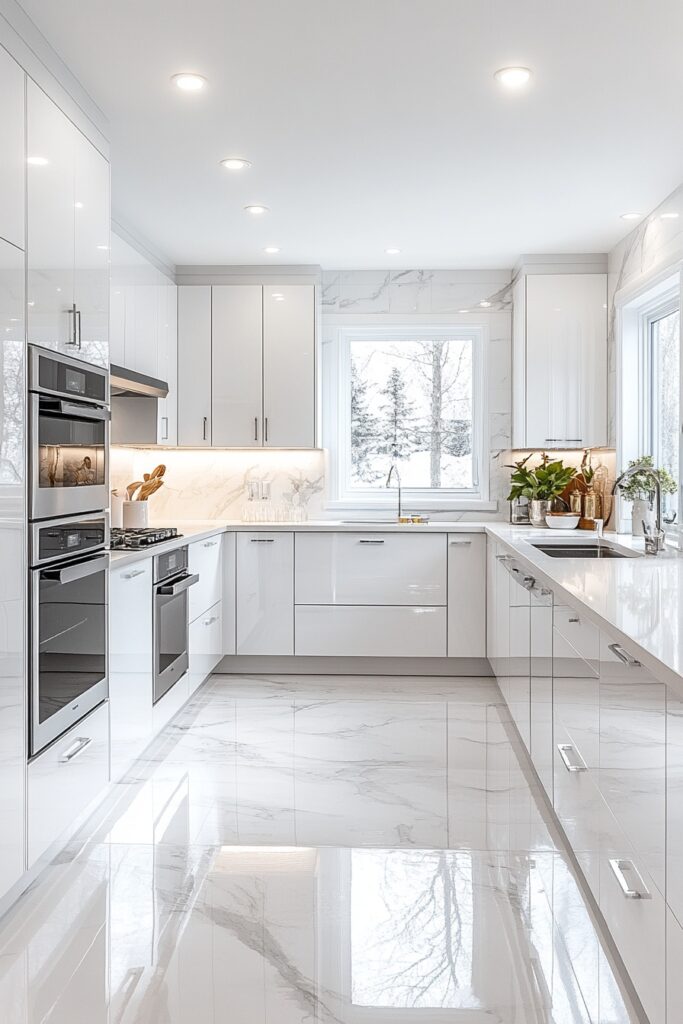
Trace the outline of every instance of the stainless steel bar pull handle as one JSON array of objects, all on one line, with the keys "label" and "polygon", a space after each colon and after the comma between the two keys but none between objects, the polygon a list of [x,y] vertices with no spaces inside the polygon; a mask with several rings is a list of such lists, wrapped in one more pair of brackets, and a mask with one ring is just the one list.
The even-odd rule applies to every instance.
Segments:
[{"label": "stainless steel bar pull handle", "polygon": [[573,746],[569,744],[559,743],[557,747],[566,769],[570,772],[580,772],[587,771],[587,767],[585,763]]},{"label": "stainless steel bar pull handle", "polygon": [[63,754],[59,760],[64,763],[69,762],[78,756],[92,743],[92,739],[87,737],[78,737],[75,741]]},{"label": "stainless steel bar pull handle", "polygon": [[608,647],[622,663],[634,667],[640,667],[641,663],[633,657],[618,643],[608,644]]},{"label": "stainless steel bar pull handle", "polygon": [[384,539],[360,539],[359,543],[362,545],[381,545],[385,543]]},{"label": "stainless steel bar pull handle", "polygon": [[258,417],[254,417],[254,440],[258,442]]},{"label": "stainless steel bar pull handle", "polygon": [[250,543],[274,543],[274,538],[251,538]]},{"label": "stainless steel bar pull handle", "polygon": [[264,443],[268,443],[268,417],[265,417],[264,424]]},{"label": "stainless steel bar pull handle", "polygon": [[203,544],[204,548],[209,548],[217,545],[218,541],[213,540],[215,541],[208,541]]},{"label": "stainless steel bar pull handle", "polygon": [[202,439],[206,441],[207,439],[207,435],[208,417],[204,416],[202,420]]},{"label": "stainless steel bar pull handle", "polygon": [[82,347],[81,328],[81,311],[76,309],[77,338],[77,344],[79,351]]},{"label": "stainless steel bar pull handle", "polygon": [[76,313],[77,312],[75,302],[67,311],[69,316],[72,318],[70,330],[71,340],[66,343],[69,345],[75,347],[77,346],[77,336]]},{"label": "stainless steel bar pull handle", "polygon": [[568,445],[582,444],[582,438],[545,438],[545,444]]},{"label": "stainless steel bar pull handle", "polygon": [[208,627],[209,626],[218,620],[218,616],[213,616],[209,618],[204,620],[203,621],[203,625],[207,626]]},{"label": "stainless steel bar pull handle", "polygon": [[141,569],[137,569],[139,570],[134,570],[129,573],[123,575],[123,579],[128,580],[133,579],[142,575],[145,575],[145,570]]},{"label": "stainless steel bar pull handle", "polygon": [[162,440],[167,440],[169,435],[168,433],[169,425],[169,420],[168,416],[164,416],[161,418],[162,426]]},{"label": "stainless steel bar pull handle", "polygon": [[[452,540],[449,542],[450,546],[470,546],[472,542],[469,540]],[[505,556],[496,556],[500,558]]]},{"label": "stainless steel bar pull handle", "polygon": [[[651,894],[647,888],[640,874],[631,860],[619,858],[613,858],[608,861],[625,898],[632,899],[652,899]],[[629,882],[629,876],[632,880],[633,884]]]}]

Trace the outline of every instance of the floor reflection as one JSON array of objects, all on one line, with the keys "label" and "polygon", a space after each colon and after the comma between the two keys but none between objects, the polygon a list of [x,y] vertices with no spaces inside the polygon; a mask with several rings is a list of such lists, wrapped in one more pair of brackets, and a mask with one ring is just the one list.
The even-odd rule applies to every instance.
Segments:
[{"label": "floor reflection", "polygon": [[632,1020],[565,855],[552,841],[532,786],[520,768],[497,692],[488,682],[421,681],[420,700],[394,680],[395,692],[357,691],[357,681],[322,681],[313,701],[306,682],[215,679],[119,788],[102,818],[50,865],[0,928],[0,1012],[10,1024],[324,1024],[496,1024],[618,1024]]}]

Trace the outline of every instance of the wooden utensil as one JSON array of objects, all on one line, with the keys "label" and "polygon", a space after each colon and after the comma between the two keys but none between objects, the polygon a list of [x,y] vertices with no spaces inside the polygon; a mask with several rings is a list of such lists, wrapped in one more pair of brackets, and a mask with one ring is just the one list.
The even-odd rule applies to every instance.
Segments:
[{"label": "wooden utensil", "polygon": [[127,500],[130,501],[134,500],[133,496],[138,489],[143,485],[144,481],[139,480],[129,484],[126,489],[127,496]]},{"label": "wooden utensil", "polygon": [[139,494],[139,500],[146,501],[152,495],[162,486],[164,482],[161,478],[156,478],[158,479],[151,480],[142,487]]},{"label": "wooden utensil", "polygon": [[166,464],[158,464],[152,471],[150,475],[150,479],[157,479],[163,477],[165,473],[166,469]]}]

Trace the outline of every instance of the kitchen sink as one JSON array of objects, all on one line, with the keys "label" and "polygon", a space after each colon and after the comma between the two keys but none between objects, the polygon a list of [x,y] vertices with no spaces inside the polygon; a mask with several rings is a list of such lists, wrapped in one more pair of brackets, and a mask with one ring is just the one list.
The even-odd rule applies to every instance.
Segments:
[{"label": "kitchen sink", "polygon": [[543,553],[555,558],[581,558],[602,559],[638,557],[636,555],[623,553],[608,545],[590,544],[571,544],[530,542],[532,546]]}]

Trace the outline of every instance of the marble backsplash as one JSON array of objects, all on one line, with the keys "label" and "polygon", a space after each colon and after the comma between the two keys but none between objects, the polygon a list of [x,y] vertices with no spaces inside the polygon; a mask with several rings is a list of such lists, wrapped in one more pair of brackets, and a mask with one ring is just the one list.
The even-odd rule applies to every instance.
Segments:
[{"label": "marble backsplash", "polygon": [[143,449],[113,446],[111,464],[111,486],[124,495],[126,486],[152,470],[160,461],[166,465],[163,487],[149,499],[150,521],[186,520],[241,519],[249,481],[269,481],[271,490],[270,507],[280,506],[285,510],[299,506],[305,508],[308,518],[323,517],[325,469],[325,455],[321,450],[299,452],[195,449]]},{"label": "marble backsplash", "polygon": [[507,270],[468,270],[390,269],[359,270],[324,270],[322,277],[322,314],[411,314],[443,315],[475,312],[484,315],[512,311],[511,272]]}]

